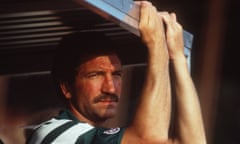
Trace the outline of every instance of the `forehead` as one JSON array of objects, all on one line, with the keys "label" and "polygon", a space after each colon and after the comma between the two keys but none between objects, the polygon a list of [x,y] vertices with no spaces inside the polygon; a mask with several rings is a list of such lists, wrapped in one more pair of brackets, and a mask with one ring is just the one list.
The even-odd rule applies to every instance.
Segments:
[{"label": "forehead", "polygon": [[94,55],[88,58],[81,63],[78,68],[81,69],[98,68],[115,69],[121,69],[122,65],[121,66],[121,62],[119,58],[116,54],[112,53],[110,54]]}]

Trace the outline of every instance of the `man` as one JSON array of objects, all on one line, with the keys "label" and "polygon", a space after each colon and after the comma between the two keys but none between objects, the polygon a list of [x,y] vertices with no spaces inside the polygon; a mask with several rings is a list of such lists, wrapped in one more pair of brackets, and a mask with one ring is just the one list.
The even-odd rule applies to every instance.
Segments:
[{"label": "man", "polygon": [[[197,95],[195,89],[188,71],[186,59],[183,52],[183,42],[182,29],[181,25],[177,22],[175,14],[170,14],[166,12],[157,12],[156,8],[149,2],[144,1],[140,3],[141,7],[139,28],[141,33],[141,38],[147,48],[148,53],[146,77],[140,97],[136,112],[130,125],[124,128],[112,128],[110,129],[102,127],[107,120],[115,116],[121,90],[122,64],[117,52],[117,46],[109,42],[107,38],[97,33],[93,35],[73,35],[64,40],[60,46],[59,53],[56,57],[56,63],[54,67],[53,74],[58,83],[68,108],[62,112],[56,117],[39,125],[33,133],[28,143],[32,144],[55,143],[59,143],[100,144],[134,144],[169,143],[192,144],[205,144],[206,142],[200,107]],[[169,65],[171,65],[173,70],[173,83],[176,94],[176,108],[177,114],[175,117],[175,136],[169,137],[169,130],[171,110],[171,91],[170,82]],[[85,47],[79,51],[82,41]],[[92,38],[91,42],[86,41]],[[166,25],[166,30],[163,26]]]}]

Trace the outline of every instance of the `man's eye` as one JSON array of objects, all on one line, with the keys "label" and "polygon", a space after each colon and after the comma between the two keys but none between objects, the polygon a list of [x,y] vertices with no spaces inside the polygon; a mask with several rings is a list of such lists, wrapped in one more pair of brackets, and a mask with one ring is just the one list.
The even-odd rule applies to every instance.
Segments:
[{"label": "man's eye", "polygon": [[86,76],[89,78],[93,78],[98,76],[100,74],[96,73],[91,73]]},{"label": "man's eye", "polygon": [[89,78],[96,78],[103,75],[103,72],[93,72],[91,73],[90,73],[86,76]]},{"label": "man's eye", "polygon": [[113,73],[113,76],[120,77],[122,77],[122,72],[117,72]]}]

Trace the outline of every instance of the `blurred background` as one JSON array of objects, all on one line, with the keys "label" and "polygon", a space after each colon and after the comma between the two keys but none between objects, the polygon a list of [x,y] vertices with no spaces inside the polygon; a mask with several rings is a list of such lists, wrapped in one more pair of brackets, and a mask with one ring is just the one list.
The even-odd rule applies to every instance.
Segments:
[{"label": "blurred background", "polygon": [[[87,9],[72,1],[64,0],[0,0],[0,111],[0,139],[7,144],[20,144],[25,143],[25,134],[24,130],[33,124],[36,124],[55,115],[61,107],[62,103],[58,98],[50,74],[51,67],[56,47],[59,41],[63,36],[75,31],[96,30],[105,33],[114,41],[124,48],[123,52],[133,54],[133,56],[126,59],[140,65],[144,62],[145,52],[136,36],[113,23],[93,13]],[[207,137],[209,144],[240,144],[238,133],[240,129],[240,85],[238,52],[240,47],[240,18],[238,14],[240,7],[238,0],[150,0],[159,10],[173,12],[177,14],[178,20],[183,26],[184,29],[190,32],[194,35],[194,39],[191,56],[191,73],[198,92],[202,108]],[[111,121],[112,125],[118,124],[123,125],[128,122],[134,110],[134,103],[137,99],[137,92],[141,86],[141,79],[144,73],[144,68],[137,66],[125,66],[124,87],[122,103],[119,116],[115,119]],[[138,53],[134,54],[137,48]]]}]

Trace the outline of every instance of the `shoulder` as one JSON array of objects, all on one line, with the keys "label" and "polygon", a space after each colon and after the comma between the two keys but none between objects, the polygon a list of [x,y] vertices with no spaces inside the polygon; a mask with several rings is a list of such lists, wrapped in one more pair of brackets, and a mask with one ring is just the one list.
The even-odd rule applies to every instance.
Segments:
[{"label": "shoulder", "polygon": [[82,123],[78,121],[75,121],[67,119],[56,119],[54,118],[48,121],[47,121],[40,124],[35,127],[31,137],[28,141],[27,143],[30,144],[51,143],[56,143],[65,142],[69,144],[75,144],[79,143],[84,144],[92,144],[96,143],[100,144],[111,143],[116,143],[116,144],[120,143],[122,136],[124,132],[124,129],[120,128],[112,128],[108,129],[102,128],[97,128],[90,125],[86,123]]},{"label": "shoulder", "polygon": [[28,144],[35,144],[46,143],[62,141],[64,138],[64,141],[71,142],[72,140],[74,144],[74,142],[78,137],[94,128],[90,125],[86,123],[81,123],[77,121],[74,121],[66,119],[56,119],[54,118],[50,120],[42,123],[36,126],[33,130],[33,132]]}]

